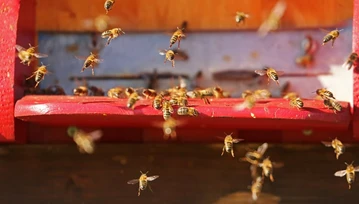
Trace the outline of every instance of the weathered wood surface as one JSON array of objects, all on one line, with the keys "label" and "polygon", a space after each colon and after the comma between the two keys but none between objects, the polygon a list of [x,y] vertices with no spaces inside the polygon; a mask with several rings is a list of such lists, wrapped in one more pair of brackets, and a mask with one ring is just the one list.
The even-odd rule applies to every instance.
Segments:
[{"label": "weathered wood surface", "polygon": [[[37,30],[42,31],[96,31],[96,22],[108,22],[112,28],[118,26],[127,31],[154,31],[165,30],[170,31],[181,25],[182,21],[188,21],[189,30],[193,31],[214,30],[257,29],[261,24],[269,15],[277,0],[223,0],[219,1],[197,0],[183,0],[174,2],[159,0],[122,0],[115,3],[112,10],[108,14],[110,20],[106,18],[105,10],[103,7],[105,0],[93,0],[90,2],[87,0],[58,0],[54,1],[44,0],[38,0],[36,6]],[[333,27],[353,17],[353,0],[314,0],[316,1],[305,0],[297,1],[291,0],[287,2],[287,9],[281,21],[281,27],[286,29],[328,27]],[[243,11],[251,15],[244,25],[236,26],[234,19],[235,11]]]},{"label": "weathered wood surface", "polygon": [[[53,204],[62,203],[152,203],[194,203],[198,204],[219,203],[228,203],[228,195],[233,202],[242,203],[250,203],[249,192],[247,188],[251,181],[248,163],[238,162],[238,158],[243,156],[248,145],[243,143],[235,146],[235,159],[227,154],[220,156],[222,144],[200,145],[143,144],[139,145],[130,144],[99,144],[94,155],[80,155],[74,145],[48,145],[1,146],[0,157],[1,192],[0,203],[20,203],[35,204],[49,203]],[[261,196],[258,203],[274,203],[263,198],[274,197],[281,199],[280,203],[358,203],[359,180],[354,185],[349,191],[345,179],[333,177],[334,172],[345,168],[344,162],[351,162],[359,152],[359,147],[349,147],[346,153],[336,160],[332,149],[320,145],[312,146],[277,145],[269,147],[267,153],[273,161],[284,162],[285,166],[274,171],[275,183],[270,183],[267,179],[262,192],[271,195]],[[137,196],[137,186],[125,184],[129,180],[138,177],[141,171],[150,171],[149,175],[159,174],[160,178],[150,183],[154,193],[147,190],[142,192],[140,197]],[[252,144],[249,148],[256,148],[259,144]]]}]

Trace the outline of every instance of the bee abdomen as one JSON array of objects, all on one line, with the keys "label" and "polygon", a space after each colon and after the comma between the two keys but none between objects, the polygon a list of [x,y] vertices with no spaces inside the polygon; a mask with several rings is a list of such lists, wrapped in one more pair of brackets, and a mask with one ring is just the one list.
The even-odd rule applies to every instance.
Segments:
[{"label": "bee abdomen", "polygon": [[111,35],[111,31],[104,31],[101,35],[102,38],[106,38],[110,36]]},{"label": "bee abdomen", "polygon": [[38,72],[35,77],[35,81],[37,82],[41,81],[44,75],[43,73],[39,72]]},{"label": "bee abdomen", "polygon": [[170,40],[170,45],[174,45],[172,44],[176,43],[177,39],[178,41],[178,36],[177,35],[173,35]]},{"label": "bee abdomen", "polygon": [[106,10],[110,10],[114,3],[113,1],[106,1],[104,5],[104,6]]},{"label": "bee abdomen", "polygon": [[129,98],[127,105],[128,108],[132,108],[134,105],[136,101],[136,99],[134,98]]},{"label": "bee abdomen", "polygon": [[179,109],[178,107],[177,114],[180,115],[187,115],[188,113],[188,108],[186,107],[180,107]]},{"label": "bee abdomen", "polygon": [[331,35],[326,35],[323,40],[323,43],[326,43],[333,39],[333,36]]},{"label": "bee abdomen", "polygon": [[278,75],[275,73],[270,73],[270,78],[272,78],[274,80],[278,80]]},{"label": "bee abdomen", "polygon": [[87,68],[91,66],[92,65],[92,61],[88,60],[86,61],[85,62],[84,67]]},{"label": "bee abdomen", "polygon": [[164,111],[163,113],[163,117],[166,121],[167,120],[171,117],[171,113],[168,111]]}]

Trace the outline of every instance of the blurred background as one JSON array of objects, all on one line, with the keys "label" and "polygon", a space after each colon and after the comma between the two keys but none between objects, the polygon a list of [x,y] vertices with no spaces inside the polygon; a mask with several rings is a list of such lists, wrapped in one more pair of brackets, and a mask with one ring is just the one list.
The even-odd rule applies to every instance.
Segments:
[{"label": "blurred background", "polygon": [[[33,5],[22,3],[21,12],[25,12],[34,6],[32,13],[36,13],[36,38],[28,40],[37,44],[38,52],[48,54],[47,58],[38,59],[32,68],[42,64],[47,65],[50,72],[38,87],[43,90],[50,86],[59,85],[64,89],[66,95],[73,95],[73,89],[80,85],[95,86],[107,91],[115,86],[152,88],[162,90],[178,84],[178,76],[183,76],[190,88],[220,86],[234,97],[240,97],[244,90],[269,89],[274,98],[282,97],[284,93],[295,91],[302,98],[313,99],[317,88],[326,88],[333,92],[337,100],[353,103],[353,71],[341,68],[352,51],[353,0],[282,0],[183,0],[175,1],[153,0],[117,0],[106,15],[105,0],[37,0]],[[86,132],[102,128],[104,136],[96,145],[95,154],[80,154],[72,138],[67,136],[67,128],[20,121],[16,130],[17,134],[27,134],[26,145],[14,145],[4,144],[0,146],[1,203],[172,203],[226,204],[237,203],[314,203],[358,203],[359,199],[356,194],[359,184],[354,182],[350,191],[344,177],[334,177],[335,172],[346,168],[345,162],[351,163],[359,152],[359,147],[351,143],[337,161],[333,148],[329,148],[320,143],[323,138],[329,142],[336,137],[350,141],[353,133],[349,130],[296,130],[256,130],[196,128],[179,129],[179,141],[163,140],[162,130],[158,128],[114,127],[83,127]],[[241,161],[248,151],[253,151],[266,142],[270,145],[262,158],[269,156],[272,161],[282,165],[274,170],[274,183],[266,177],[257,201],[252,200],[251,187],[253,180],[248,162]],[[177,27],[184,28],[185,37],[181,41],[180,51],[176,43],[172,48],[177,52],[175,68],[159,54],[159,50],[168,49],[171,37]],[[147,189],[137,196],[138,185],[128,185],[127,181],[140,177],[140,171],[161,176],[150,184],[153,192]],[[235,139],[245,134],[251,142],[244,141],[234,145],[234,158],[225,152],[221,158],[224,135],[233,132]],[[266,65],[284,73],[280,78],[280,86],[272,82],[267,86],[267,79],[254,74],[254,70],[262,69]],[[81,71],[84,61],[77,58],[89,56],[90,52],[98,54],[103,61],[95,68],[95,77],[90,70]],[[101,37],[102,32],[117,27],[126,32],[106,45],[107,40]],[[322,45],[323,37],[335,28],[341,31],[332,48],[331,42]],[[41,94],[40,91],[29,91],[34,84],[25,82],[25,94]],[[243,12],[248,15],[244,22],[236,22],[236,12]],[[152,80],[157,74],[167,74],[168,76]],[[305,52],[304,47],[310,42],[310,52]],[[23,92],[17,92],[15,98],[22,98]],[[279,126],[287,126],[278,119]],[[213,142],[213,138],[218,135],[218,142]],[[22,46],[27,47],[28,42],[23,42]],[[296,138],[297,144],[290,144]]]}]

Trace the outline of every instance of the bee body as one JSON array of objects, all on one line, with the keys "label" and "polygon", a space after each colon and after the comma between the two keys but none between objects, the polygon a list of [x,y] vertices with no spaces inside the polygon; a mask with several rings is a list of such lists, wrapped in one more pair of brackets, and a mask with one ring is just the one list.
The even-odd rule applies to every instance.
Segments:
[{"label": "bee body", "polygon": [[78,87],[73,90],[73,94],[76,96],[87,96],[88,94],[88,88],[85,86],[80,86]]},{"label": "bee body", "polygon": [[183,107],[179,107],[177,111],[177,114],[183,116],[197,116],[199,115],[198,111],[194,108],[193,107],[189,107],[181,106]]},{"label": "bee body", "polygon": [[158,95],[154,98],[153,102],[153,106],[155,109],[160,110],[162,106],[162,101],[163,97],[160,93],[160,95]]},{"label": "bee body", "polygon": [[252,183],[251,190],[252,194],[252,198],[255,202],[258,198],[258,194],[259,195],[262,189],[263,181],[262,177],[257,177]]},{"label": "bee body", "polygon": [[342,170],[335,172],[334,176],[341,177],[346,176],[346,178],[348,185],[349,189],[351,189],[351,185],[354,183],[355,179],[355,172],[359,172],[359,166],[354,167],[353,164],[355,162],[353,162],[350,164],[345,163],[347,166],[345,170]]},{"label": "bee body", "polygon": [[322,45],[326,44],[327,42],[332,41],[332,48],[334,45],[335,40],[339,37],[340,33],[341,30],[336,29],[332,31],[331,31],[326,35],[324,36]]},{"label": "bee body", "polygon": [[163,116],[164,120],[168,120],[171,116],[171,115],[174,111],[172,106],[171,105],[169,101],[165,100],[164,102],[163,100],[162,107]]},{"label": "bee body", "polygon": [[135,184],[139,183],[138,194],[138,196],[140,196],[140,192],[141,190],[145,190],[146,189],[148,185],[148,181],[152,181],[158,178],[159,176],[157,175],[148,177],[147,174],[149,172],[143,173],[141,171],[141,175],[139,179],[134,179],[127,182],[127,184]]},{"label": "bee body", "polygon": [[129,108],[134,109],[135,102],[136,103],[139,99],[139,97],[137,92],[132,92],[134,93],[130,94],[128,99],[127,106]]},{"label": "bee body", "polygon": [[261,166],[263,170],[262,173],[263,176],[269,177],[272,182],[274,181],[273,174],[273,165],[270,159],[268,158],[267,158],[263,160],[262,163],[259,164],[260,168]]},{"label": "bee body", "polygon": [[334,99],[325,99],[324,101],[324,105],[328,108],[334,111],[335,114],[338,110],[339,113],[342,109],[342,108],[341,104]]},{"label": "bee body", "polygon": [[96,54],[95,54],[91,52],[89,56],[86,59],[83,65],[81,72],[83,72],[85,69],[90,68],[92,69],[92,75],[94,75],[94,69],[96,64],[101,62],[101,60],[97,58]]},{"label": "bee body", "polygon": [[303,108],[304,104],[302,100],[298,97],[299,98],[291,98],[290,101],[290,105],[293,107],[297,107],[295,108],[299,109]]},{"label": "bee body", "polygon": [[180,49],[180,44],[181,38],[185,37],[185,34],[183,33],[183,29],[179,29],[178,26],[176,31],[175,31],[170,39],[170,44],[169,48],[171,48],[173,44],[175,44],[178,40],[178,49]]},{"label": "bee body", "polygon": [[104,4],[104,7],[106,11],[106,14],[108,14],[108,13],[112,8],[115,2],[115,0],[106,0]]},{"label": "bee body", "polygon": [[43,80],[45,75],[48,73],[47,69],[45,65],[43,65],[39,67],[33,74],[34,75],[32,75],[25,80],[27,80],[33,77],[35,77],[35,83],[36,81],[35,89],[39,84],[42,80]]},{"label": "bee body", "polygon": [[123,89],[120,87],[116,87],[109,89],[107,93],[107,96],[111,98],[120,98],[122,93],[123,93]]},{"label": "bee body", "polygon": [[21,63],[25,65],[30,66],[30,63],[33,61],[34,57],[37,58],[41,58],[48,57],[48,55],[47,54],[37,53],[35,51],[35,47],[31,46],[31,44],[29,44],[29,48],[27,49],[19,45],[15,45],[15,47],[18,52],[18,56],[21,61]]},{"label": "bee body", "polygon": [[346,62],[342,65],[343,67],[349,70],[358,62],[358,54],[353,52],[348,58]]},{"label": "bee body", "polygon": [[123,34],[125,34],[125,32],[120,28],[113,28],[113,29],[105,31],[101,34],[101,37],[104,38],[108,38],[106,45],[109,45],[112,40],[118,37]]},{"label": "bee body", "polygon": [[235,20],[237,24],[237,25],[242,22],[243,22],[244,25],[245,23],[245,19],[249,17],[249,15],[242,12],[236,12]]},{"label": "bee body", "polygon": [[144,89],[142,93],[146,98],[146,99],[151,98],[149,99],[153,99],[157,96],[157,92],[155,90],[151,89]]}]

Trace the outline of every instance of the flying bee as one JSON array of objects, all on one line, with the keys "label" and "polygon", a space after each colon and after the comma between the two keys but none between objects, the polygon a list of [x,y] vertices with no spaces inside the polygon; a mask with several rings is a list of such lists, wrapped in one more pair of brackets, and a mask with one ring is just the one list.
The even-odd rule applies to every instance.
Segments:
[{"label": "flying bee", "polygon": [[87,96],[88,94],[88,88],[85,86],[79,86],[73,90],[73,94],[76,96]]},{"label": "flying bee", "polygon": [[272,182],[274,182],[273,171],[273,166],[271,161],[268,156],[266,159],[264,159],[260,164],[259,162],[259,167],[262,167],[263,171],[262,172],[262,177],[267,176],[265,177],[269,177]]},{"label": "flying bee", "polygon": [[29,44],[29,48],[27,49],[19,45],[15,45],[15,47],[18,52],[18,57],[21,61],[21,63],[25,65],[30,66],[30,64],[33,60],[34,58],[32,57],[41,58],[45,58],[49,56],[47,54],[37,53],[35,52],[35,48],[37,48],[30,45],[32,44]]},{"label": "flying bee", "polygon": [[354,52],[348,57],[348,58],[346,62],[342,65],[342,67],[347,69],[350,70],[353,66],[354,65],[358,62],[358,54]]},{"label": "flying bee", "polygon": [[134,109],[134,106],[137,101],[141,99],[140,98],[137,92],[136,91],[132,93],[128,96],[127,107],[133,109]]},{"label": "flying bee", "polygon": [[242,23],[245,24],[245,19],[249,18],[250,16],[247,14],[243,12],[236,12],[235,19],[235,21],[237,25],[238,26],[240,22],[244,22]]},{"label": "flying bee", "polygon": [[81,130],[74,126],[72,126],[68,128],[67,132],[69,136],[73,138],[74,141],[77,145],[80,152],[81,153],[93,154],[95,146],[94,142],[102,137],[103,133],[101,130],[97,130],[89,133],[87,133]]},{"label": "flying bee", "polygon": [[114,28],[103,32],[101,35],[102,38],[108,38],[106,45],[109,45],[112,40],[126,33],[120,28]]},{"label": "flying bee", "polygon": [[177,114],[183,116],[195,116],[195,117],[199,115],[198,111],[194,108],[193,107],[189,107],[181,106],[183,107],[179,107],[177,110]]},{"label": "flying bee", "polygon": [[296,98],[292,97],[289,102],[290,106],[295,107],[299,110],[299,109],[303,108],[304,104],[302,100],[298,97]]},{"label": "flying bee", "polygon": [[176,31],[175,31],[170,39],[170,44],[169,48],[171,48],[173,44],[175,44],[178,40],[178,49],[180,49],[180,44],[181,38],[182,38],[186,37],[184,33],[183,32],[184,28],[180,29],[178,26]]},{"label": "flying bee", "polygon": [[261,192],[264,181],[264,179],[262,177],[258,176],[258,177],[253,180],[255,181],[252,181],[251,191],[252,193],[252,198],[255,202],[258,198],[258,196]]},{"label": "flying bee", "polygon": [[227,153],[231,153],[232,157],[234,157],[234,153],[233,144],[236,143],[240,143],[238,142],[245,140],[243,139],[236,139],[232,137],[232,134],[234,133],[229,134],[229,135],[225,133],[226,135],[226,137],[224,139],[224,145],[222,151],[221,156],[223,156],[225,150]]},{"label": "flying bee", "polygon": [[108,14],[108,13],[112,8],[115,2],[115,0],[106,0],[104,4],[104,7],[106,11],[106,14]]},{"label": "flying bee", "polygon": [[162,103],[162,108],[163,116],[164,120],[168,120],[171,116],[171,115],[174,111],[172,106],[171,105],[169,101],[165,100]]},{"label": "flying bee", "polygon": [[245,157],[240,159],[242,161],[246,161],[254,165],[259,165],[257,164],[261,163],[262,159],[263,156],[268,147],[268,143],[265,143],[258,147],[256,151],[251,151],[246,153]]},{"label": "flying bee", "polygon": [[155,98],[154,98],[152,106],[156,109],[158,110],[161,109],[162,105],[162,102],[163,98],[162,94],[157,95]]},{"label": "flying bee", "polygon": [[92,75],[94,75],[94,69],[96,64],[97,66],[97,64],[102,62],[104,60],[97,58],[97,55],[91,52],[90,51],[90,55],[86,58],[80,57],[75,57],[81,60],[85,59],[85,61],[82,68],[81,72],[82,72],[86,69],[90,67],[92,70]]},{"label": "flying bee", "polygon": [[150,186],[148,183],[148,181],[152,181],[160,177],[157,175],[147,177],[149,176],[147,176],[148,170],[146,173],[142,173],[140,170],[141,175],[139,179],[134,179],[127,182],[127,184],[133,184],[131,185],[139,183],[138,194],[138,196],[140,196],[140,192],[141,190],[145,190],[147,187],[147,185],[152,192],[152,190]]},{"label": "flying bee", "polygon": [[322,141],[323,144],[327,147],[332,147],[334,150],[335,155],[336,153],[336,159],[338,160],[340,155],[344,153],[345,151],[345,147],[341,141],[336,138],[330,142]]},{"label": "flying bee", "polygon": [[335,114],[337,111],[340,112],[342,108],[341,104],[334,99],[330,98],[328,99],[324,99],[324,106],[334,111]]},{"label": "flying bee", "polygon": [[157,92],[155,90],[151,89],[144,89],[142,93],[145,97],[146,99],[151,98],[149,99],[153,99],[157,96]]},{"label": "flying bee", "polygon": [[120,98],[122,93],[123,93],[123,88],[121,87],[116,87],[109,89],[107,93],[107,96],[111,98]]},{"label": "flying bee", "polygon": [[34,72],[33,73],[30,77],[26,78],[26,80],[31,79],[29,78],[35,77],[35,83],[36,81],[35,89],[41,81],[44,80],[45,75],[49,73],[50,73],[47,69],[45,65],[41,65],[43,66],[38,67],[38,69]]},{"label": "flying bee", "polygon": [[279,77],[278,76],[283,74],[285,72],[281,71],[276,71],[275,69],[268,67],[266,67],[262,70],[255,70],[254,72],[257,74],[261,76],[266,75],[267,75],[268,79],[268,83],[269,85],[269,80],[271,79],[277,83],[278,86],[279,84],[279,80],[278,82]]},{"label": "flying bee", "polygon": [[332,41],[332,48],[334,45],[335,40],[339,37],[341,31],[343,31],[343,29],[340,30],[336,29],[331,31],[326,35],[324,36],[322,45],[326,44],[327,42]]},{"label": "flying bee", "polygon": [[175,67],[175,52],[171,50],[166,50],[166,49],[164,50],[160,50],[159,53],[161,55],[165,55],[164,63],[167,63],[165,62],[170,61],[172,63],[172,67]]},{"label": "flying bee", "polygon": [[347,167],[345,170],[341,170],[336,172],[335,173],[334,175],[338,177],[342,177],[346,175],[346,179],[349,185],[349,189],[351,189],[351,184],[353,184],[355,180],[355,172],[359,172],[359,166],[354,167],[353,165],[354,161],[350,164],[344,163],[348,166]]},{"label": "flying bee", "polygon": [[322,89],[317,89],[316,92],[317,95],[321,97],[321,98],[325,100],[326,99],[335,99],[335,98],[332,92],[331,92],[324,88],[320,88]]}]

